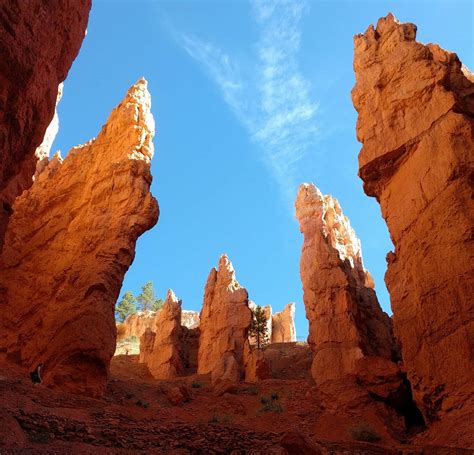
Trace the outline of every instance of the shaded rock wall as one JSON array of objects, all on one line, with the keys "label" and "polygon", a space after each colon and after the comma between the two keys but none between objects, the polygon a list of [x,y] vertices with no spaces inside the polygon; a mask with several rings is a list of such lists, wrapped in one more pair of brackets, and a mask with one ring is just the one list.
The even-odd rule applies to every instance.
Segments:
[{"label": "shaded rock wall", "polygon": [[110,359],[115,349],[115,333],[114,308],[125,273],[134,258],[135,244],[138,237],[158,221],[158,204],[149,191],[151,182],[150,163],[153,153],[154,122],[150,109],[150,99],[146,81],[141,80],[130,89],[125,98],[112,112],[97,138],[71,150],[63,163],[56,155],[34,182],[33,186],[16,199],[6,234],[0,274],[0,360],[13,361],[29,368],[44,362],[44,381],[47,385],[99,396],[105,387]]},{"label": "shaded rock wall", "polygon": [[288,303],[281,312],[274,313],[272,317],[272,333],[271,342],[275,343],[296,342],[296,331],[294,319],[295,313],[295,303]]},{"label": "shaded rock wall", "polygon": [[53,119],[59,84],[65,80],[70,67],[78,52],[84,38],[92,0],[10,0],[0,3],[0,98],[0,251],[3,244],[3,240],[14,199],[25,189],[31,186],[37,163],[36,150],[43,140],[47,128]]},{"label": "shaded rock wall", "polygon": [[248,331],[251,321],[251,312],[248,306],[248,293],[236,280],[233,266],[226,255],[221,255],[219,262],[218,269],[212,268],[205,287],[203,308],[200,315],[201,323],[200,327],[201,331],[198,356],[198,374],[205,374],[212,373],[213,382],[223,379],[231,381],[239,381],[243,375],[243,354],[248,344]]},{"label": "shaded rock wall", "polygon": [[[358,114],[357,137],[363,145],[359,155],[359,173],[366,193],[377,198],[396,250],[388,254],[386,280],[391,298],[395,333],[401,344],[404,364],[413,388],[414,398],[427,419],[434,420],[452,412],[468,412],[470,423],[474,422],[473,396],[474,388],[474,311],[472,261],[474,256],[473,237],[474,206],[472,185],[474,150],[474,77],[461,63],[456,55],[433,44],[424,45],[416,41],[416,25],[401,24],[390,14],[355,38],[354,65],[356,84],[351,95]],[[454,428],[451,437],[459,440],[474,432],[458,425],[463,434]]]},{"label": "shaded rock wall", "polygon": [[309,327],[308,341],[315,354],[312,367],[312,374],[316,382],[320,384],[328,380],[336,380],[357,371],[357,363],[366,356],[377,356],[388,360],[392,357],[394,346],[389,318],[381,309],[378,303],[371,278],[363,266],[360,244],[348,220],[343,214],[338,201],[329,195],[325,196],[312,184],[304,184],[300,186],[295,205],[297,216],[304,239],[300,264],[300,270],[304,293],[304,300]]}]

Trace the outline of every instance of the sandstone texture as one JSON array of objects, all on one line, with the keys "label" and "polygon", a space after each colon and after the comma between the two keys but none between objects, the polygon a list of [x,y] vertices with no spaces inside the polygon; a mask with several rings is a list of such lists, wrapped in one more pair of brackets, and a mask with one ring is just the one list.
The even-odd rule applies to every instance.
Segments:
[{"label": "sandstone texture", "polygon": [[351,96],[358,114],[357,138],[363,144],[359,156],[359,174],[364,182],[364,191],[377,198],[396,250],[387,256],[388,267],[386,281],[391,298],[395,334],[401,344],[403,361],[411,383],[415,400],[429,422],[451,414],[465,414],[458,422],[471,421],[471,430],[466,432],[465,425],[453,425],[450,442],[466,445],[474,432],[474,363],[473,359],[474,329],[473,221],[474,213],[472,176],[474,155],[474,77],[462,64],[456,54],[444,50],[434,44],[424,45],[416,41],[416,26],[409,23],[401,24],[390,14],[378,21],[376,28],[370,26],[365,33],[355,37],[354,60],[356,83]]},{"label": "sandstone texture", "polygon": [[148,356],[146,362],[151,374],[157,379],[169,379],[179,376],[184,372],[184,368],[181,355],[181,302],[177,298],[172,290],[168,290],[167,296],[163,308],[157,313],[153,351]]},{"label": "sandstone texture", "polygon": [[281,312],[274,313],[272,317],[272,331],[271,342],[275,343],[296,342],[296,332],[294,319],[295,313],[295,303],[288,303]]},{"label": "sandstone texture", "polygon": [[141,334],[139,345],[139,362],[147,364],[153,353],[155,344],[156,333],[152,329],[148,327],[142,335]]},{"label": "sandstone texture", "polygon": [[114,352],[116,330],[113,310],[125,274],[134,257],[135,244],[138,237],[158,221],[158,204],[150,193],[150,163],[153,153],[154,122],[150,109],[150,99],[146,81],[142,79],[130,89],[124,99],[112,112],[97,138],[71,150],[64,162],[56,155],[38,176],[31,188],[16,199],[6,234],[0,273],[0,359],[15,362],[31,369],[44,362],[44,384],[90,395],[101,395],[106,383],[110,360]]},{"label": "sandstone texture", "polygon": [[297,216],[304,239],[300,264],[300,272],[303,285],[306,313],[309,324],[309,334],[308,341],[315,354],[312,367],[312,374],[317,383],[321,384],[329,380],[338,380],[349,374],[355,374],[358,362],[366,356],[377,356],[390,361],[394,350],[390,319],[380,308],[370,276],[363,266],[360,243],[348,220],[344,215],[337,200],[329,195],[324,196],[313,184],[304,184],[300,186],[295,205]]},{"label": "sandstone texture", "polygon": [[36,167],[37,159],[35,152],[42,142],[46,131],[54,116],[59,84],[64,81],[84,39],[91,4],[90,0],[11,0],[0,4],[0,194],[0,250],[15,196],[31,186]]},{"label": "sandstone texture", "polygon": [[200,317],[201,322],[200,329],[201,330],[198,355],[198,374],[212,374],[213,383],[223,380],[235,382],[241,380],[244,374],[243,360],[244,350],[248,348],[248,332],[251,321],[251,311],[248,305],[248,293],[236,280],[233,266],[226,255],[222,255],[219,261],[218,268],[212,268],[208,277],[204,293],[204,302]]}]

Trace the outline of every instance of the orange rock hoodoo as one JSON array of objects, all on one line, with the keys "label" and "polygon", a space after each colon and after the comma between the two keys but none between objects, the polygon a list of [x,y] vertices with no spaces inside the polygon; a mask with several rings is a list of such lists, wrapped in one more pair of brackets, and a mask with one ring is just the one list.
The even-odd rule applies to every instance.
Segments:
[{"label": "orange rock hoodoo", "polygon": [[156,335],[153,338],[153,347],[146,358],[144,359],[152,375],[158,379],[167,379],[176,377],[182,375],[184,371],[184,367],[182,359],[181,348],[182,329],[181,324],[181,301],[179,301],[172,290],[169,290],[163,307],[157,314],[155,331]]},{"label": "orange rock hoodoo", "polygon": [[213,382],[224,380],[235,382],[240,380],[243,376],[243,358],[244,352],[248,347],[248,332],[251,320],[251,312],[248,305],[248,295],[246,289],[240,286],[235,277],[234,268],[226,255],[221,255],[219,262],[218,269],[212,268],[205,287],[203,307],[201,313],[200,336],[198,358],[198,374],[205,374],[212,373]]},{"label": "orange rock hoodoo", "polygon": [[394,349],[390,320],[379,306],[370,276],[363,266],[360,244],[348,220],[343,214],[338,201],[329,195],[325,196],[312,184],[302,184],[299,190],[295,205],[297,215],[304,238],[300,266],[301,279],[303,284],[306,313],[309,321],[309,336],[308,341],[315,353],[312,368],[313,377],[319,385],[328,380],[336,380],[346,375],[355,373],[361,360],[373,356],[391,360]]},{"label": "orange rock hoodoo", "polygon": [[91,0],[63,0],[59,2],[51,0],[39,0],[17,1],[2,2],[0,6],[0,103],[2,113],[0,123],[0,251],[14,199],[24,190],[31,186],[37,162],[35,151],[42,141],[48,126],[53,119],[59,84],[65,80],[70,67],[78,52],[84,38],[91,4]]},{"label": "orange rock hoodoo", "polygon": [[363,144],[359,157],[359,173],[366,193],[377,198],[396,250],[387,256],[388,266],[386,281],[391,297],[395,334],[401,344],[403,361],[413,388],[414,398],[428,420],[459,414],[458,423],[449,428],[451,442],[458,444],[472,437],[474,417],[474,365],[472,353],[474,342],[474,276],[472,272],[473,243],[472,224],[474,218],[472,181],[474,148],[474,77],[461,63],[456,55],[432,44],[424,45],[416,41],[416,25],[400,24],[391,14],[379,20],[376,29],[372,26],[363,34],[355,37],[354,67],[357,81],[352,93],[354,105],[358,112],[357,137]]},{"label": "orange rock hoodoo", "polygon": [[158,221],[158,204],[149,191],[151,182],[150,163],[153,153],[154,122],[150,109],[150,99],[146,81],[141,80],[130,89],[125,98],[113,111],[96,139],[72,149],[63,162],[56,155],[38,176],[31,188],[16,199],[6,234],[0,273],[1,302],[0,309],[0,351],[6,359],[30,368],[44,362],[44,381],[47,385],[67,388],[72,391],[100,395],[106,384],[109,362],[115,350],[115,334],[114,307],[126,271],[132,262],[137,238]]},{"label": "orange rock hoodoo", "polygon": [[290,303],[285,306],[283,310],[272,315],[272,330],[271,343],[296,342],[296,332],[294,320],[295,310],[295,303]]}]

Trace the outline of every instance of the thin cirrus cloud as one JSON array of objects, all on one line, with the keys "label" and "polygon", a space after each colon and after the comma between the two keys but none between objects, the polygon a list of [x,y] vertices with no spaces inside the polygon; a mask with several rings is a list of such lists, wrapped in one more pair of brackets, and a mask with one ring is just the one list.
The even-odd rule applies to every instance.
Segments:
[{"label": "thin cirrus cloud", "polygon": [[289,202],[293,200],[296,188],[296,176],[299,164],[314,143],[318,134],[317,116],[318,104],[311,97],[309,83],[300,72],[297,60],[300,48],[301,36],[301,18],[308,6],[304,0],[251,0],[251,11],[258,28],[259,37],[255,47],[256,52],[245,64],[233,58],[214,44],[189,35],[182,35],[180,41],[186,52],[203,66],[219,88],[224,99],[238,119],[245,127],[262,152],[263,161],[278,183],[285,201]]}]

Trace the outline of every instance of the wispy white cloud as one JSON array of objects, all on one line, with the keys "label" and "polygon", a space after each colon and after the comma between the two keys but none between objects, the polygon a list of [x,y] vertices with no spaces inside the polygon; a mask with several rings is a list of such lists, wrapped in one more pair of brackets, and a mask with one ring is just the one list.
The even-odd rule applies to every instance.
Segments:
[{"label": "wispy white cloud", "polygon": [[184,48],[192,57],[203,65],[218,86],[226,102],[262,150],[262,159],[280,186],[285,199],[292,201],[296,190],[295,176],[299,163],[308,152],[313,144],[318,133],[317,116],[318,105],[311,97],[310,84],[301,73],[298,66],[298,57],[301,39],[301,19],[308,6],[304,0],[250,0],[252,14],[258,26],[259,37],[255,47],[256,52],[252,59],[244,65],[213,44],[189,35],[183,35],[181,41]]}]

